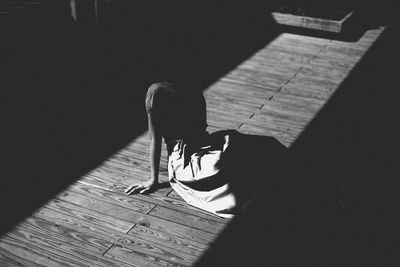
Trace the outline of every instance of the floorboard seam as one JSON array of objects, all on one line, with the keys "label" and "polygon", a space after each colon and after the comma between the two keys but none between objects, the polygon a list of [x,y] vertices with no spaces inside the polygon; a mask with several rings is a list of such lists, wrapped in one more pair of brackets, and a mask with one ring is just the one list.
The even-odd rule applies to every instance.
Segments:
[{"label": "floorboard seam", "polygon": [[[281,92],[287,85],[291,83],[296,76],[303,70],[305,66],[310,65],[313,60],[320,54],[321,54],[323,50],[325,50],[329,43],[327,43],[321,47],[316,53],[311,56],[309,60],[294,73],[293,76],[286,81],[285,82],[277,91],[277,92]],[[270,100],[272,100],[273,96],[272,96]]]},{"label": "floorboard seam", "polygon": [[[152,212],[156,206],[159,206],[156,204],[154,204],[154,208],[153,206],[147,213],[146,211],[146,214],[150,214],[151,210]],[[132,230],[134,227],[133,225]]]},{"label": "floorboard seam", "polygon": [[103,252],[102,256],[107,257],[105,255],[110,249],[116,245],[116,241],[117,241],[116,239],[115,242],[114,240],[109,248],[108,248]]}]

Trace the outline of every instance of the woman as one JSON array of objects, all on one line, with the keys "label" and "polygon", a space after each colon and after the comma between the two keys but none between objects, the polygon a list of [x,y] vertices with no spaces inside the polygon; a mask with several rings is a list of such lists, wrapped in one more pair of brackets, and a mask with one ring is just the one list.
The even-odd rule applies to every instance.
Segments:
[{"label": "woman", "polygon": [[206,105],[204,97],[201,92],[197,93],[181,90],[170,83],[165,82],[151,85],[147,93],[145,102],[148,118],[150,141],[150,155],[151,175],[148,181],[132,185],[126,190],[127,194],[148,192],[156,187],[158,183],[158,178],[161,149],[161,141],[163,137],[168,149],[168,168],[169,180],[172,187],[185,201],[192,205],[223,217],[232,217],[238,207],[238,197],[233,194],[229,179],[229,167],[232,163],[231,150],[231,142],[239,135],[235,130],[221,131],[211,134],[206,131]]}]

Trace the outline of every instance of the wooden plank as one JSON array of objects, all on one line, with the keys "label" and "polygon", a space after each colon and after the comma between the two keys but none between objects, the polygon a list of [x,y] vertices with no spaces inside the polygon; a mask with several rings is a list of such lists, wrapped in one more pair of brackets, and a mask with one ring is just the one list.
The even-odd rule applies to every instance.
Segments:
[{"label": "wooden plank", "polygon": [[[330,39],[314,37],[315,36],[309,36],[300,34],[290,33],[283,32],[279,37],[272,42],[273,46],[275,43],[276,45],[285,46],[289,49],[285,50],[289,53],[293,52],[292,51],[291,49],[295,49],[295,51],[309,51],[313,50],[316,51],[327,43],[331,41]],[[269,45],[268,45],[267,49],[271,46]]]},{"label": "wooden plank", "polygon": [[210,121],[220,120],[222,124],[223,123],[230,126],[230,128],[235,128],[235,125],[239,125],[242,121],[242,120],[247,118],[253,113],[251,112],[247,112],[249,113],[243,115],[232,113],[229,111],[221,109],[223,108],[213,107],[209,107],[207,110],[207,119]]},{"label": "wooden plank", "polygon": [[226,225],[213,220],[208,220],[199,216],[194,215],[179,211],[158,206],[157,206],[148,214],[150,215],[169,220],[192,228],[197,229],[213,234],[219,234],[224,228]]},{"label": "wooden plank", "polygon": [[303,110],[307,112],[312,115],[315,115],[327,101],[308,97],[297,96],[295,96],[288,94],[284,94],[280,92],[279,92],[274,95],[272,101],[279,102],[283,104],[300,107],[303,107]]},{"label": "wooden plank", "polygon": [[329,74],[324,74],[320,72],[313,71],[312,69],[308,69],[307,71],[303,71],[299,72],[296,76],[296,79],[302,80],[306,82],[317,84],[322,87],[327,87],[336,89],[342,80],[334,77],[329,77]]},{"label": "wooden plank", "polygon": [[[81,262],[69,257],[64,256],[49,252],[40,248],[33,247],[28,244],[7,236],[2,236],[0,244],[0,251],[2,251],[1,255],[11,255],[7,257],[13,260],[5,263],[8,264],[17,262],[25,265],[22,266],[52,266],[56,267],[60,266],[78,266]],[[89,266],[87,265],[80,265],[83,266]]]},{"label": "wooden plank", "polygon": [[[14,231],[18,233],[23,232],[25,236],[28,232],[31,239],[34,236],[35,241],[40,239],[43,242],[55,244],[66,243],[70,246],[73,246],[81,250],[94,252],[100,255],[104,254],[114,243],[103,239],[83,233],[72,230],[38,218],[29,218],[29,220],[18,226]],[[157,243],[155,243],[138,238],[133,235],[123,235],[121,233],[115,243],[131,249],[137,252],[159,258],[169,262],[175,262],[179,264],[187,265],[196,259],[191,255],[170,247],[165,247]]]},{"label": "wooden plank", "polygon": [[30,251],[24,251],[21,256],[21,250],[11,244],[8,243],[7,238],[8,237],[3,237],[5,238],[0,239],[0,266],[5,267],[36,267],[43,266],[28,260],[28,259],[33,258],[37,258],[40,256],[33,256],[28,252]]},{"label": "wooden plank", "polygon": [[219,125],[221,128],[226,129],[237,129],[241,124],[241,120],[246,118],[239,119],[237,118],[232,118],[232,116],[229,116],[229,113],[218,110],[208,109],[207,113],[208,119],[208,124],[211,125]]},{"label": "wooden plank", "polygon": [[[311,46],[314,53],[306,56],[303,55],[299,58],[304,59],[295,67],[293,67],[293,60],[287,60],[287,62],[283,62],[276,58],[275,61],[270,64],[265,64],[265,55],[259,56],[261,55],[255,54],[259,57],[255,56],[242,64],[228,74],[224,79],[250,85],[257,85],[257,87],[263,87],[276,88],[275,91],[283,86],[302,68],[307,64],[317,52],[325,46],[325,42],[317,42]],[[293,49],[297,47],[304,47],[298,45],[298,39],[302,38],[292,38],[291,35],[284,35],[277,40],[286,40],[281,42],[277,45],[278,41],[273,42],[276,46],[282,46],[282,43],[288,45]],[[292,67],[292,72],[288,71]],[[260,80],[265,82],[260,84]],[[256,83],[251,82],[255,79]],[[318,50],[314,47],[317,46]],[[291,56],[294,53],[290,53]],[[273,67],[275,66],[281,66],[279,67]]]},{"label": "wooden plank", "polygon": [[155,244],[159,244],[165,247],[173,248],[173,249],[187,253],[196,257],[199,257],[203,252],[207,250],[208,246],[204,244],[198,243],[186,238],[181,238],[169,233],[152,229],[141,225],[137,225],[130,230],[128,234],[141,239],[150,241]]},{"label": "wooden plank", "polygon": [[289,147],[294,141],[296,137],[281,131],[278,131],[275,129],[264,126],[256,125],[245,124],[240,128],[240,132],[245,133],[243,134],[259,135],[268,136],[272,136],[278,139],[281,143],[287,147]]},{"label": "wooden plank", "polygon": [[207,107],[210,108],[218,109],[223,110],[229,112],[234,116],[245,117],[247,117],[254,112],[254,110],[258,108],[261,105],[257,104],[256,105],[252,104],[249,104],[245,103],[240,99],[230,97],[227,95],[220,96],[222,95],[213,94],[213,96],[206,99],[207,101]]},{"label": "wooden plank", "polygon": [[100,213],[95,210],[88,209],[79,205],[74,204],[58,199],[53,199],[45,206],[51,209],[61,212],[67,215],[91,222],[93,225],[97,225],[102,227],[107,228],[124,233],[128,232],[136,223],[116,218],[104,213]]},{"label": "wooden plank", "polygon": [[268,99],[275,90],[264,87],[262,88],[258,87],[254,87],[246,84],[237,83],[233,80],[226,79],[222,79],[207,89],[204,94],[207,101],[208,96],[211,95],[215,97],[222,96],[229,101],[235,101],[238,103],[243,104],[250,107],[258,107],[262,104],[265,99]]},{"label": "wooden plank", "polygon": [[124,238],[117,239],[119,240],[116,243],[117,247],[119,245],[125,248],[127,248],[135,252],[149,257],[156,258],[163,261],[183,266],[189,266],[193,264],[196,260],[196,256],[176,249],[169,246],[164,246],[161,244],[147,240],[140,239],[133,235],[131,235]]},{"label": "wooden plank", "polygon": [[114,228],[103,226],[105,225],[93,221],[90,216],[85,216],[83,220],[81,216],[76,216],[66,213],[62,211],[55,210],[46,206],[39,209],[33,216],[39,218],[50,221],[58,225],[80,232],[84,232],[90,235],[105,239],[112,243],[113,243],[119,238],[123,231],[112,229]]},{"label": "wooden plank", "polygon": [[11,231],[16,234],[19,233],[29,233],[30,237],[35,236],[35,239],[47,240],[47,238],[51,238],[53,242],[58,243],[68,243],[69,245],[78,247],[86,251],[91,251],[98,254],[102,254],[111,247],[113,243],[103,237],[94,236],[82,231],[77,231],[73,229],[48,221],[44,219],[32,216],[17,226],[17,227]]},{"label": "wooden plank", "polygon": [[265,55],[277,51],[281,51],[281,52],[290,54],[297,57],[311,57],[328,43],[331,41],[326,39],[310,37],[303,35],[288,33],[283,33],[271,43],[264,50],[260,51],[260,55]]},{"label": "wooden plank", "polygon": [[139,212],[143,213],[147,213],[155,207],[156,205],[145,202],[139,200],[131,197],[125,194],[118,193],[91,186],[87,184],[80,183],[76,183],[64,192],[71,192],[69,191],[75,192],[100,201],[104,201],[110,204],[116,205]]},{"label": "wooden plank", "polygon": [[110,181],[101,177],[96,176],[91,174],[88,174],[79,179],[78,182],[90,184],[92,186],[96,185],[97,187],[111,191],[123,193],[127,186],[116,183],[115,184],[112,180]]},{"label": "wooden plank", "polygon": [[253,70],[239,69],[237,68],[229,73],[226,77],[232,80],[236,80],[257,87],[257,86],[262,87],[264,86],[270,88],[280,88],[284,82],[286,82],[288,76],[268,75],[267,75],[263,72],[254,72]]},{"label": "wooden plank", "polygon": [[288,105],[287,104],[275,101],[267,101],[269,102],[265,102],[264,106],[260,109],[261,114],[268,115],[287,120],[291,120],[296,121],[301,123],[303,122],[307,122],[311,119],[313,118],[313,114],[311,114],[307,111],[307,107],[302,106]]},{"label": "wooden plank", "polygon": [[[79,262],[78,266],[88,266],[88,260],[102,266],[120,266],[120,263],[116,262],[111,263],[105,258],[103,258],[87,251],[85,246],[76,246],[78,242],[73,242],[57,235],[50,235],[30,228],[26,229],[26,225],[23,225],[9,234],[13,238],[17,239],[25,243],[31,244],[36,251],[36,246],[59,256],[67,258],[71,258]],[[170,266],[170,263],[177,264],[180,266],[188,266],[196,260],[195,256],[183,252],[179,250],[136,238],[132,235],[129,236],[121,237],[116,241],[117,246],[120,245],[130,249],[129,262],[127,263],[140,263],[140,266],[146,266],[153,261],[165,266]],[[106,256],[116,256],[112,249],[106,253]],[[85,257],[82,259],[79,257],[81,256]],[[118,257],[112,257],[114,258],[118,260]]]},{"label": "wooden plank", "polygon": [[263,53],[259,53],[252,57],[252,61],[257,62],[259,66],[261,66],[264,68],[269,68],[280,72],[284,72],[286,71],[290,73],[294,73],[305,64],[307,64],[314,54],[307,54],[309,55],[288,53],[289,52],[285,50],[271,49],[266,54],[264,50]]},{"label": "wooden plank", "polygon": [[[264,58],[265,62],[269,62],[268,65],[274,64],[274,63],[283,68],[290,66],[291,61],[294,65],[288,68],[290,71],[293,66],[293,68],[297,68],[308,61],[308,60],[314,56],[317,51],[318,51],[324,46],[323,43],[319,43],[313,47],[306,47],[301,44],[286,44],[281,41],[288,35],[286,34],[281,34],[276,41],[272,43],[265,49],[260,51],[257,55],[260,59]],[[304,36],[298,35],[297,41],[301,40]]]},{"label": "wooden plank", "polygon": [[[92,175],[86,175],[79,180],[79,182],[111,191],[117,192],[120,194],[124,194],[125,190],[127,186],[119,184],[113,183],[113,181],[109,181],[105,179],[102,178],[104,177],[99,177]],[[161,194],[157,191],[161,190],[166,191],[172,191],[168,182],[164,182],[163,185],[168,188],[160,189],[159,189],[154,192],[153,192],[146,194],[146,195],[154,197],[163,197],[169,193],[170,192]],[[130,197],[135,197],[135,195],[130,195]]]},{"label": "wooden plank", "polygon": [[252,73],[253,76],[264,76],[270,80],[284,81],[293,76],[297,71],[299,69],[304,65],[298,63],[297,66],[295,64],[291,64],[289,68],[284,65],[283,67],[279,67],[278,63],[283,64],[280,62],[271,62],[267,61],[262,63],[253,59],[246,64],[241,65],[237,67],[237,71],[246,72]]},{"label": "wooden plank", "polygon": [[169,266],[173,266],[175,267],[179,265],[162,260],[133,250],[119,245],[114,245],[105,255],[105,257],[131,264],[142,267],[150,267]]},{"label": "wooden plank", "polygon": [[[94,239],[100,238],[107,239],[107,244],[118,244],[122,245],[129,244],[128,246],[133,250],[139,251],[143,254],[149,255],[154,254],[154,251],[162,251],[164,255],[185,254],[186,259],[192,261],[198,256],[207,248],[206,246],[189,240],[177,238],[172,235],[138,225],[133,228],[129,233],[129,235],[96,225],[91,224],[90,221],[85,221],[81,219],[72,217],[64,214],[51,211],[51,215],[49,216],[49,208],[43,208],[34,215],[48,220],[52,220],[54,224],[63,226],[66,228],[81,232],[84,231],[86,235],[90,235]],[[136,256],[141,258],[141,253]]]},{"label": "wooden plank", "polygon": [[176,200],[183,200],[181,196],[175,191],[174,190],[169,193],[171,194],[168,194],[168,197]]},{"label": "wooden plank", "polygon": [[[115,172],[106,168],[99,167],[91,172],[90,176],[96,177],[100,179],[104,179],[104,180],[109,182],[111,187],[115,188],[119,188],[123,190],[124,190],[129,186],[134,183],[135,183],[148,180],[148,174],[145,176],[144,174],[140,176],[138,175],[134,176],[130,176],[120,177],[120,180],[119,178],[115,176]],[[153,193],[153,194],[165,196],[173,189],[169,188],[161,188]],[[166,180],[165,178],[162,180]]]},{"label": "wooden plank", "polygon": [[324,65],[317,65],[316,63],[305,66],[301,70],[296,76],[302,76],[313,77],[314,79],[318,79],[322,84],[327,81],[331,81],[339,85],[341,81],[343,81],[346,76],[347,76],[348,72],[348,71],[339,70],[335,68],[332,68],[332,66],[326,64]]},{"label": "wooden plank", "polygon": [[244,123],[239,131],[249,134],[267,135],[275,137],[287,146],[293,142],[304,128],[311,120],[317,111],[311,110],[307,106],[297,103],[290,103],[279,101],[268,101],[258,113]]},{"label": "wooden plank", "polygon": [[[228,219],[222,218],[210,213],[190,205],[181,198],[167,197],[151,194],[141,195],[143,194],[135,194],[128,197],[137,201],[146,202],[155,205],[165,207],[169,209],[173,209],[179,211],[188,213],[194,215],[200,216],[209,220],[213,220],[222,223],[227,223]],[[80,183],[105,190],[110,191],[115,190],[121,194],[124,194],[123,190],[119,188],[116,189],[112,187],[110,188],[109,184],[105,181],[91,176],[87,176],[77,181]],[[173,189],[168,196],[169,196],[174,192]]]},{"label": "wooden plank", "polygon": [[100,215],[106,215],[119,220],[129,222],[134,222],[138,220],[142,215],[142,213],[122,206],[106,202],[106,201],[95,198],[90,197],[71,191],[64,191],[63,193],[57,196],[57,200],[58,199],[71,203],[75,205],[83,208],[86,210],[90,210],[96,212]]},{"label": "wooden plank", "polygon": [[[196,216],[223,224],[225,224],[230,221],[229,219],[220,217],[212,213],[203,210],[193,206],[189,204],[181,198],[177,199],[166,197],[152,196],[154,197],[148,198],[152,200],[152,203],[157,204],[157,206],[163,207]],[[176,191],[171,191],[174,192]]]},{"label": "wooden plank", "polygon": [[[353,46],[342,45],[338,45],[338,43],[334,44],[336,45],[330,45],[326,47],[326,53],[340,57],[346,57],[359,59],[360,58],[365,54],[366,50],[361,47]],[[345,43],[340,43],[343,44]]]},{"label": "wooden plank", "polygon": [[296,135],[304,129],[305,124],[296,123],[289,120],[287,120],[281,119],[273,116],[269,116],[257,114],[252,118],[245,123],[243,125],[240,129],[241,130],[246,126],[254,126],[279,132],[284,133],[290,136],[295,135]]},{"label": "wooden plank", "polygon": [[198,243],[203,244],[209,244],[215,239],[215,235],[201,230],[190,227],[174,222],[160,218],[148,215],[144,215],[136,221],[136,224],[142,225],[154,230],[167,233],[171,235],[175,236],[179,238],[191,240]]},{"label": "wooden plank", "polygon": [[[83,249],[57,239],[52,236],[48,236],[38,235],[37,233],[28,231],[22,228],[17,228],[16,230],[7,234],[7,236],[15,240],[14,245],[17,244],[27,250],[39,252],[39,261],[44,257],[40,257],[41,255],[56,262],[52,265],[54,262],[46,266],[68,265],[66,266],[101,266],[105,267],[116,266],[132,266],[132,265],[117,261],[108,259],[100,254],[94,253],[88,250]],[[35,262],[39,262],[36,258],[31,260]],[[58,261],[62,264],[57,264]]]},{"label": "wooden plank", "polygon": [[337,87],[337,84],[333,82],[329,82],[325,81],[322,85],[322,83],[315,82],[315,81],[311,79],[305,79],[301,77],[297,76],[293,79],[281,89],[282,94],[289,94],[295,96],[311,98],[323,100],[327,100],[330,97]]},{"label": "wooden plank", "polygon": [[[152,228],[171,233],[176,234],[181,237],[190,238],[198,242],[207,243],[214,239],[214,235],[208,233],[204,231],[192,228],[173,222],[138,212],[116,205],[81,195],[76,193],[69,192],[60,195],[58,198],[73,204],[84,209],[87,213],[89,209],[93,215],[93,213],[100,216],[107,216],[123,222],[129,222],[132,224],[138,224],[147,225]],[[65,207],[66,203],[62,203]]]},{"label": "wooden plank", "polygon": [[336,70],[340,70],[345,72],[348,73],[360,59],[362,57],[345,57],[341,58],[336,55],[334,56],[329,54],[324,51],[322,53],[318,54],[319,55],[313,58],[311,63],[312,65],[321,66],[328,66]]}]

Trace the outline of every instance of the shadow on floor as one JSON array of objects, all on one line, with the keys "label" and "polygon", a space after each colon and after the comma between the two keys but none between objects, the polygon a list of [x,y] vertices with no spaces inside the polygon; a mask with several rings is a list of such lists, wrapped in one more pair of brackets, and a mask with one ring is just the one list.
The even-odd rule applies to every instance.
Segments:
[{"label": "shadow on floor", "polygon": [[68,8],[68,1],[44,1],[35,7],[23,9],[1,16],[0,71],[1,88],[0,97],[1,144],[0,157],[2,169],[2,177],[0,186],[1,234],[83,175],[97,166],[115,152],[128,144],[145,131],[147,125],[144,107],[144,94],[151,83],[158,81],[176,81],[194,90],[202,90],[274,39],[278,33],[276,26],[268,14],[266,5],[260,1],[238,5],[225,1],[204,1],[190,4],[184,1],[119,1],[115,0],[104,6],[99,24],[75,25]]},{"label": "shadow on floor", "polygon": [[[397,214],[399,209],[398,172],[399,131],[397,125],[399,111],[397,83],[398,45],[396,39],[396,29],[391,24],[371,48],[317,116],[295,142],[283,159],[285,163],[283,168],[273,171],[269,167],[282,163],[267,161],[263,164],[264,170],[259,172],[257,187],[266,187],[271,179],[279,179],[278,190],[261,195],[249,206],[245,212],[237,216],[196,264],[196,266],[386,266],[397,266],[399,262],[397,257],[399,233],[398,228],[399,222]],[[243,183],[247,182],[252,177],[243,177]]]}]

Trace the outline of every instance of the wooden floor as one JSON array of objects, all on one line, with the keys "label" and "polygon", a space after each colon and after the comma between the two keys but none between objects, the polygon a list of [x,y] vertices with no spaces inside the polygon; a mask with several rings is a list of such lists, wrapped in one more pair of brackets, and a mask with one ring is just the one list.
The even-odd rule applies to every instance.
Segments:
[{"label": "wooden floor", "polygon": [[[199,259],[213,241],[230,221],[188,206],[169,186],[149,195],[125,196],[124,189],[132,183],[146,180],[149,174],[148,151],[148,139],[145,133],[61,193],[0,239],[0,266],[191,266]],[[288,148],[330,97],[372,44],[385,29],[381,28],[367,31],[358,42],[346,42],[284,33],[207,89],[205,93],[207,104],[209,132],[224,129],[236,129],[243,133],[274,136]],[[161,181],[167,181],[166,156],[164,148],[161,165]]]}]

